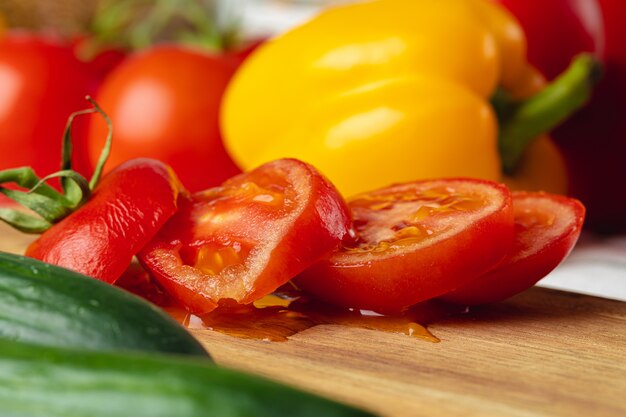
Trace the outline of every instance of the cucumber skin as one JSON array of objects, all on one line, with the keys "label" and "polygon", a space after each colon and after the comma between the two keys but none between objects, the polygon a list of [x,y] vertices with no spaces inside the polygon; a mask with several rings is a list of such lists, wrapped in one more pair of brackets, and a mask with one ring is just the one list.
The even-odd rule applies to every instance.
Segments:
[{"label": "cucumber skin", "polygon": [[72,347],[93,350],[141,350],[203,356],[209,358],[208,354],[198,341],[181,326],[164,312],[148,302],[125,291],[84,275],[30,258],[0,252],[0,338],[51,346]]},{"label": "cucumber skin", "polygon": [[35,345],[0,339],[0,415],[7,417],[207,417],[373,417],[369,413],[257,377],[219,368],[206,360],[174,355],[165,355],[142,352],[97,352]]}]

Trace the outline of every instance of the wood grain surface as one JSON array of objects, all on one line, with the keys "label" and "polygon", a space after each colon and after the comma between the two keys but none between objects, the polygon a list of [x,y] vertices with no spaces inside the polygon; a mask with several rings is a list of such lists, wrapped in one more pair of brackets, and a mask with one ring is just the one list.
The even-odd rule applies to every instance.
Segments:
[{"label": "wood grain surface", "polygon": [[291,337],[289,341],[282,343],[240,339],[206,330],[194,330],[195,335],[221,364],[263,375],[392,417],[429,416],[626,416],[626,303],[539,288],[535,288],[506,302],[428,326],[442,342],[433,343],[403,335],[337,326],[318,326]]},{"label": "wood grain surface", "polygon": [[[434,416],[626,416],[626,303],[538,288],[534,288],[506,302],[431,324],[428,329],[442,341],[434,343],[403,335],[334,325],[317,326],[292,336],[286,343],[237,338],[208,330],[193,330],[194,335],[205,345],[219,364],[259,374],[391,417]],[[30,239],[0,225],[0,251],[21,252]]]}]

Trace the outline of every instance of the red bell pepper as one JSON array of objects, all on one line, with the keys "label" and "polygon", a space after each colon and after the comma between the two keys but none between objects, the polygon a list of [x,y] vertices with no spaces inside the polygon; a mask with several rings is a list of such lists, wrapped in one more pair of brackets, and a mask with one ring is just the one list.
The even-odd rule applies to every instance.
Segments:
[{"label": "red bell pepper", "polygon": [[587,207],[586,227],[601,232],[609,233],[626,232],[626,194],[619,189],[626,181],[626,27],[626,1],[620,0],[498,0],[519,19],[527,34],[529,59],[547,78],[552,78],[564,70],[574,55],[583,52],[594,52],[603,61],[605,71],[603,79],[596,87],[592,99],[585,108],[551,134],[564,154],[568,163],[570,182],[570,194],[580,199]]}]

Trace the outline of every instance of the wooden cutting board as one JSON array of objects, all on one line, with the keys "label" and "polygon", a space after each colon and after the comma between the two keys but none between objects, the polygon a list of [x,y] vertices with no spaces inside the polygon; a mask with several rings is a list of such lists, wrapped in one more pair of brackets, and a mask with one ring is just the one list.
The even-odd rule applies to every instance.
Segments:
[{"label": "wooden cutting board", "polygon": [[[242,339],[207,330],[192,330],[193,334],[205,345],[219,364],[259,374],[391,417],[440,416],[626,416],[626,303],[538,288],[534,288],[508,301],[431,324],[428,329],[442,341],[435,343],[404,335],[333,325],[316,326],[293,336],[286,342],[267,342],[251,339]],[[1,226],[0,251],[21,252],[30,239]]]}]

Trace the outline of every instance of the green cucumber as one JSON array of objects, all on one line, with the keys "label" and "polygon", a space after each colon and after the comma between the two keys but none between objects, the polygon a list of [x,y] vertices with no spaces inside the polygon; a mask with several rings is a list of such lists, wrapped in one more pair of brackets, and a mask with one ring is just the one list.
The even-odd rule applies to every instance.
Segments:
[{"label": "green cucumber", "polygon": [[0,252],[0,338],[60,347],[71,347],[94,350],[137,350],[208,356],[207,352],[187,331],[164,312],[151,304],[125,291],[89,277],[33,259]]},{"label": "green cucumber", "polygon": [[258,377],[220,368],[205,360],[190,357],[132,352],[122,353],[83,351],[64,348],[53,348],[4,340],[0,340],[0,414],[4,417],[208,417],[372,417],[372,414],[310,394]]}]

